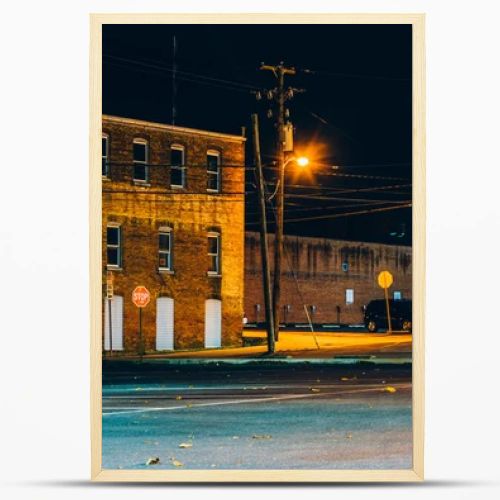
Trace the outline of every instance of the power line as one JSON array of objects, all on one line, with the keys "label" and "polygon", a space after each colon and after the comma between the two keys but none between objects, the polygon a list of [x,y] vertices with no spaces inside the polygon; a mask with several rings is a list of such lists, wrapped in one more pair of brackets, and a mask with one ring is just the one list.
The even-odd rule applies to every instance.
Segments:
[{"label": "power line", "polygon": [[103,57],[119,62],[133,64],[145,67],[152,69],[170,72],[170,73],[175,72],[176,76],[180,79],[179,75],[193,78],[206,80],[214,82],[221,83],[250,90],[258,90],[259,88],[253,85],[246,83],[229,80],[196,73],[183,71],[166,66],[154,61],[148,62],[110,55],[111,54],[103,54]]},{"label": "power line", "polygon": [[411,78],[403,77],[394,77],[378,75],[368,75],[345,73],[331,72],[322,70],[300,69],[298,70],[302,72],[311,75],[323,76],[321,75],[328,76],[344,78],[361,79],[379,80],[390,81],[411,82]]},{"label": "power line", "polygon": [[287,193],[284,197],[291,198],[297,198],[315,200],[328,200],[333,201],[337,200],[341,201],[372,202],[380,202],[382,201],[386,203],[396,204],[402,202],[399,200],[383,200],[379,199],[359,198],[340,197],[334,196],[333,197],[329,196],[319,195],[303,194],[299,194]]},{"label": "power line", "polygon": [[317,172],[316,174],[320,176],[342,177],[349,178],[355,178],[375,180],[381,180],[402,181],[407,181],[410,179],[402,177],[396,177],[378,176],[359,174],[349,174],[329,172]]},{"label": "power line", "polygon": [[158,194],[169,195],[183,195],[181,196],[190,195],[215,197],[219,197],[227,195],[240,195],[253,194],[248,192],[232,192],[228,191],[224,192],[210,192],[188,191],[183,190],[179,191],[175,190],[169,191],[155,189],[151,189],[147,186],[147,191],[139,191],[132,189],[123,189],[109,188],[111,189],[103,188],[102,191],[104,193],[125,193],[129,194],[154,195]]},{"label": "power line", "polygon": [[[335,165],[331,167],[332,171],[324,171],[319,170],[312,172],[316,175],[322,177],[337,177],[354,178],[374,180],[402,181],[407,181],[410,179],[406,177],[378,176],[367,174],[358,174],[338,173],[333,171],[338,169],[351,168],[348,166],[337,166]],[[273,166],[268,166],[267,169],[275,171],[279,169]]]},{"label": "power line", "polygon": [[[383,192],[388,191],[382,194],[398,195],[408,195],[408,190],[403,192],[399,191],[393,191],[393,189],[403,189],[407,187],[411,188],[412,184],[406,184],[390,185],[370,187],[352,188],[340,188],[323,185],[316,186],[300,184],[287,184],[287,188],[307,190],[315,191],[319,191],[326,195],[330,194],[334,196],[339,194],[343,194],[363,192]],[[267,182],[267,186],[274,186],[275,183]],[[251,182],[247,182],[248,185]]]},{"label": "power line", "polygon": [[[223,89],[228,90],[247,93],[250,92],[249,90],[240,88],[234,86],[230,86],[212,82],[190,78],[181,75],[177,75],[177,80],[180,80],[199,84]],[[154,74],[155,72],[150,69],[137,67],[126,67],[123,63],[117,62],[111,62],[110,64],[114,65],[121,68],[125,67],[129,70],[142,73],[149,74]],[[160,73],[160,70],[156,70],[156,73]]]},{"label": "power line", "polygon": [[[179,165],[167,163],[140,163],[141,167],[143,165],[147,167],[166,167],[183,168],[187,169],[192,168],[199,168],[207,170],[208,166],[207,164],[191,164]],[[249,170],[253,171],[255,167],[235,164],[221,164],[217,167],[221,169],[228,168],[233,168]],[[123,167],[134,167],[135,165],[133,161],[127,161],[121,162],[115,161],[111,161],[106,164],[110,166]]]},{"label": "power line", "polygon": [[[384,201],[379,202],[361,203],[349,204],[329,205],[325,206],[313,207],[289,208],[287,209],[287,213],[294,212],[311,212],[325,210],[339,209],[354,208],[372,206],[385,205],[388,203]],[[257,214],[257,212],[247,211],[246,214],[248,216],[252,216]]]},{"label": "power line", "polygon": [[354,216],[389,211],[412,207],[412,203],[407,203],[396,206],[377,208],[369,210],[365,210],[361,211],[336,214],[324,215],[307,217],[290,219],[286,219],[285,222],[301,222],[314,220],[329,219],[344,217],[349,216]]}]

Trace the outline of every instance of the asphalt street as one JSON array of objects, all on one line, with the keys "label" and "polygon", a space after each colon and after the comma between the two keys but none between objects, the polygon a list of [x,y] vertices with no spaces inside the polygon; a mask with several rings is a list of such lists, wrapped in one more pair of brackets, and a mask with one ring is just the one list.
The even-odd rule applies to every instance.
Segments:
[{"label": "asphalt street", "polygon": [[[409,364],[374,365],[369,363],[358,365],[275,363],[268,365],[249,363],[228,366],[224,363],[188,364],[114,362],[104,367],[103,404],[103,467],[113,469],[140,469],[144,468],[179,469],[393,469],[410,468],[412,451],[411,368]],[[146,465],[149,459],[159,459],[157,463]]]}]

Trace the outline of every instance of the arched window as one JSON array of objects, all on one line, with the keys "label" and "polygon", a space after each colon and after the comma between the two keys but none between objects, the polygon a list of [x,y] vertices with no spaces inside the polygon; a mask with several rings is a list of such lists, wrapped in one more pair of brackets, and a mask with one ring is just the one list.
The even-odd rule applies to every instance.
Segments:
[{"label": "arched window", "polygon": [[148,142],[143,139],[136,138],[133,142],[133,153],[134,175],[134,182],[147,183],[149,179],[148,163],[149,159],[149,153]]},{"label": "arched window", "polygon": [[109,177],[109,135],[104,133],[102,135],[102,177],[107,178]]},{"label": "arched window", "polygon": [[159,230],[159,244],[158,248],[159,254],[159,270],[168,271],[173,271],[173,233],[172,228],[168,227],[161,227]]},{"label": "arched window", "polygon": [[186,183],[185,174],[186,167],[185,166],[185,150],[184,146],[178,144],[174,144],[171,146],[170,177],[170,184],[172,188],[184,188]]},{"label": "arched window", "polygon": [[220,233],[218,232],[212,231],[208,233],[208,255],[209,261],[208,274],[217,276],[221,274],[221,250]]},{"label": "arched window", "polygon": [[220,192],[221,188],[221,169],[220,152],[216,150],[207,150],[207,191],[212,192]]},{"label": "arched window", "polygon": [[122,265],[122,235],[121,226],[117,223],[113,223],[111,222],[107,224],[106,244],[107,254],[107,268],[121,269]]}]

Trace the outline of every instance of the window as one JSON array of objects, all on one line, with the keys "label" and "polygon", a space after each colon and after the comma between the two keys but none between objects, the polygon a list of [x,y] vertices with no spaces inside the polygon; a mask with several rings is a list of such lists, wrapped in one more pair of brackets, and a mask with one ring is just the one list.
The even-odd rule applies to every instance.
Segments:
[{"label": "window", "polygon": [[185,188],[185,151],[183,146],[179,145],[171,145],[171,160],[170,181],[171,187],[176,188]]},{"label": "window", "polygon": [[107,248],[107,266],[114,268],[121,268],[122,253],[121,248],[122,244],[121,231],[121,227],[118,225],[107,225],[107,238],[106,242]]},{"label": "window", "polygon": [[394,291],[393,298],[395,300],[401,300],[402,298],[402,292],[400,291]]},{"label": "window", "polygon": [[159,270],[172,270],[172,232],[171,228],[166,228],[164,227],[159,229]]},{"label": "window", "polygon": [[109,177],[109,137],[107,134],[103,134],[102,137],[102,176],[105,177]]},{"label": "window", "polygon": [[208,274],[213,275],[220,275],[220,233],[213,232],[208,234],[208,251],[209,263]]},{"label": "window", "polygon": [[208,150],[207,153],[207,190],[213,192],[220,192],[220,152],[213,150]]},{"label": "window", "polygon": [[148,182],[148,165],[147,167],[148,159],[148,145],[147,141],[140,139],[134,139],[133,146],[134,179],[134,181],[144,183]]},{"label": "window", "polygon": [[352,289],[346,289],[346,305],[349,305],[354,303],[354,290]]}]

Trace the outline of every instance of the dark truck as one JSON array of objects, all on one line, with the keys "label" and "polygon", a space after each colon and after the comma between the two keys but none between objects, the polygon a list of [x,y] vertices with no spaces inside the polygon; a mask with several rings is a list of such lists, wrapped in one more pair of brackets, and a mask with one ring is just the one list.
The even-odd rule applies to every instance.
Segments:
[{"label": "dark truck", "polygon": [[[398,300],[389,299],[389,305],[392,330],[402,330],[411,332],[412,328],[412,301],[404,299]],[[384,299],[371,300],[364,308],[364,323],[369,332],[376,332],[380,329],[388,329],[386,303]]]}]

